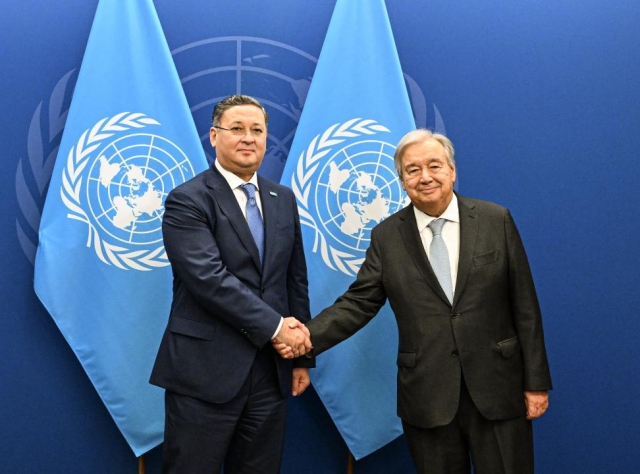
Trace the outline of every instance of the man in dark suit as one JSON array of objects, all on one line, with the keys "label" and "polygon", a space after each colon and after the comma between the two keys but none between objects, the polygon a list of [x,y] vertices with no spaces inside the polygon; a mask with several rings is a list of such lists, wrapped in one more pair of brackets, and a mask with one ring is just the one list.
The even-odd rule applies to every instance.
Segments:
[{"label": "man in dark suit", "polygon": [[[399,142],[395,155],[396,169],[412,204],[373,228],[370,246],[356,280],[344,295],[307,324],[316,355],[349,337],[369,322],[388,299],[397,320],[399,330],[398,373],[398,411],[412,457],[419,473],[469,473],[471,461],[476,474],[524,474],[533,472],[533,443],[531,419],[541,416],[548,406],[548,394],[551,384],[539,307],[528,262],[519,234],[508,210],[495,204],[456,195],[453,190],[456,175],[453,146],[446,136],[416,129]],[[276,345],[283,355],[289,355],[284,345]]]},{"label": "man in dark suit", "polygon": [[224,464],[225,473],[279,473],[284,436],[286,394],[291,389],[294,396],[302,393],[309,384],[308,368],[314,366],[313,358],[286,360],[278,357],[269,341],[286,343],[296,355],[305,354],[311,346],[303,325],[309,318],[307,273],[296,202],[291,190],[256,175],[265,154],[268,116],[261,104],[251,97],[238,95],[223,99],[214,109],[209,141],[216,150],[216,161],[208,170],[173,190],[166,199],[163,226],[164,243],[174,276],[171,314],[151,376],[151,383],[165,388],[166,421],[162,472],[187,474],[218,473]]}]

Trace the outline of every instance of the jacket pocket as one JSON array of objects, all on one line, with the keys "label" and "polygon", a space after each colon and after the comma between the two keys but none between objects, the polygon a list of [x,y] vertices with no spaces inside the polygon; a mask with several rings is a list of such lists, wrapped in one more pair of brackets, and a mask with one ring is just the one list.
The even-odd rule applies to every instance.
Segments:
[{"label": "jacket pocket", "polygon": [[401,367],[414,368],[416,365],[416,353],[399,352],[397,360],[397,365]]},{"label": "jacket pocket", "polygon": [[508,339],[501,341],[496,344],[499,351],[504,358],[509,358],[511,357],[520,351],[520,346],[518,336],[515,336]]},{"label": "jacket pocket", "polygon": [[172,317],[169,323],[169,329],[171,332],[201,339],[208,340],[213,340],[216,332],[215,326],[203,322],[182,318]]},{"label": "jacket pocket", "polygon": [[497,261],[500,255],[499,250],[495,250],[488,253],[481,255],[473,257],[473,262],[476,267],[488,264]]}]

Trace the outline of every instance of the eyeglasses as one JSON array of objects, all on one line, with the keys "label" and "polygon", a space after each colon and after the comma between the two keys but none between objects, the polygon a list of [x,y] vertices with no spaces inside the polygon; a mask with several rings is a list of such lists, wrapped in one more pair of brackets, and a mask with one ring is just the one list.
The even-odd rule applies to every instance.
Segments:
[{"label": "eyeglasses", "polygon": [[248,130],[244,128],[239,126],[235,126],[230,128],[226,128],[219,126],[212,126],[218,130],[229,131],[233,135],[237,137],[244,137],[248,133],[253,136],[257,138],[261,138],[265,132],[262,128],[256,127],[248,129]]}]

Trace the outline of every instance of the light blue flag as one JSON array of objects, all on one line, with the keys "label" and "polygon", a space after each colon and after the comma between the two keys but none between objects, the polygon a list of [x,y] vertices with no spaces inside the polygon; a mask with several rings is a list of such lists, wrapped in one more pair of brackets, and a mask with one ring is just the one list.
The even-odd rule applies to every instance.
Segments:
[{"label": "light blue flag", "polygon": [[35,290],[77,356],[117,425],[136,455],[141,455],[161,442],[164,422],[163,391],[149,384],[148,379],[170,309],[172,275],[162,242],[161,225],[164,199],[169,191],[207,167],[206,161],[188,105],[159,21],[151,0],[101,0],[98,6],[70,109],[41,220],[35,268]]},{"label": "light blue flag", "polygon": [[[370,231],[376,224],[405,206],[408,202],[394,168],[393,157],[395,146],[402,136],[415,128],[407,92],[385,6],[383,0],[338,0],[332,18],[281,181],[295,191],[300,211],[306,255],[308,260],[311,306],[313,315],[332,304],[353,281],[370,243]],[[354,336],[319,357],[312,378],[315,388],[355,458],[359,459],[390,442],[402,433],[401,423],[396,414],[396,364],[398,340],[396,323],[389,307],[385,306],[374,320]]]}]

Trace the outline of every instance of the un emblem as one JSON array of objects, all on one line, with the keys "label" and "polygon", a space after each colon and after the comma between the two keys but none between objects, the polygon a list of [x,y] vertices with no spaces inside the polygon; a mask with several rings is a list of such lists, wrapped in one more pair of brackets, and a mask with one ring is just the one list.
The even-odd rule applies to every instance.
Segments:
[{"label": "un emblem", "polygon": [[164,199],[170,190],[194,176],[194,171],[188,158],[177,145],[163,137],[152,133],[143,133],[142,128],[160,123],[140,113],[125,112],[110,118],[105,118],[83,133],[74,147],[69,151],[62,178],[61,198],[69,211],[68,217],[85,223],[88,227],[87,247],[93,247],[99,259],[103,262],[123,269],[148,270],[169,265],[162,241],[161,225],[164,208]]},{"label": "un emblem", "polygon": [[[340,271],[350,276],[355,275],[364,259],[364,254],[369,245],[371,228],[405,206],[407,199],[396,174],[393,159],[395,146],[376,138],[377,133],[390,132],[387,128],[374,121],[357,118],[344,123],[334,125],[313,139],[307,149],[300,156],[297,170],[293,175],[291,185],[298,201],[301,223],[312,228],[315,236],[313,251],[319,250],[325,264],[331,269]],[[328,157],[321,168],[319,159]]]}]

